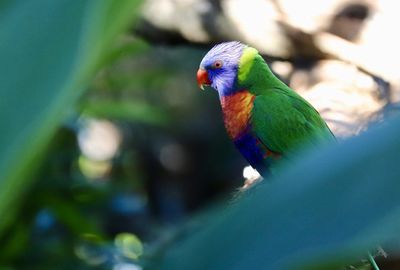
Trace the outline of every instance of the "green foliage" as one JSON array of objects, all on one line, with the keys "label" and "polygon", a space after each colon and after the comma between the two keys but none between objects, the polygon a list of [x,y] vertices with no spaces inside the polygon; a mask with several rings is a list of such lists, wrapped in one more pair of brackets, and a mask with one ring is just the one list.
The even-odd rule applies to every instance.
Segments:
[{"label": "green foliage", "polygon": [[0,136],[0,193],[0,234],[9,223],[18,208],[19,198],[28,187],[41,158],[51,137],[60,123],[72,110],[74,103],[82,93],[89,81],[105,58],[107,51],[118,34],[129,25],[140,2],[127,0],[119,1],[98,0],[72,1],[65,0],[55,1],[50,0],[30,1],[21,0],[19,1],[3,1],[0,6],[0,31],[1,35],[0,50],[0,58],[2,62],[0,73],[2,77],[0,84],[1,131]]},{"label": "green foliage", "polygon": [[142,122],[152,124],[166,124],[168,120],[167,114],[163,110],[153,107],[148,104],[142,102],[128,101],[110,100],[106,100],[100,101],[98,100],[94,102],[87,102],[82,105],[82,115],[87,117],[104,118],[112,119],[117,120],[122,120],[136,122]]},{"label": "green foliage", "polygon": [[348,140],[338,145],[333,145],[318,153],[311,153],[300,160],[291,168],[274,179],[257,187],[228,209],[221,209],[203,217],[204,228],[200,230],[193,230],[189,237],[167,251],[164,261],[158,269],[216,269],[220,270],[225,269],[340,269],[350,261],[357,261],[357,258],[367,257],[367,252],[380,244],[399,241],[400,214],[400,198],[398,194],[400,187],[400,171],[397,167],[400,162],[400,142],[398,136],[400,129],[400,121],[398,117],[381,127],[356,138]]}]

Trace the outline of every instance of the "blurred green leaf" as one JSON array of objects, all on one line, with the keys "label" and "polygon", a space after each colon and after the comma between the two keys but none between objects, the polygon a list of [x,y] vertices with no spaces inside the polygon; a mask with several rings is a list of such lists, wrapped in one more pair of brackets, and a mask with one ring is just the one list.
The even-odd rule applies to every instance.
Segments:
[{"label": "blurred green leaf", "polygon": [[129,42],[123,43],[115,48],[112,49],[107,55],[107,56],[103,58],[103,63],[109,65],[123,57],[127,55],[131,56],[130,57],[143,53],[148,50],[148,46],[144,41],[140,40],[134,40],[133,42]]},{"label": "blurred green leaf", "polygon": [[2,249],[2,251],[0,255],[0,262],[5,262],[10,260],[22,253],[28,243],[29,235],[29,227],[24,224],[16,224],[13,229],[12,233],[8,234],[6,238],[4,239],[3,240],[3,244],[7,247],[6,249]]},{"label": "blurred green leaf", "polygon": [[143,89],[145,86],[145,89],[156,89],[160,90],[163,86],[170,78],[171,74],[169,74],[168,70],[158,69],[151,68],[150,70],[145,70],[137,71],[134,73],[127,73],[123,71],[118,71],[111,75],[108,79],[108,83],[113,86],[112,88],[122,89],[124,87],[129,87],[132,89]]},{"label": "blurred green leaf", "polygon": [[158,269],[193,269],[223,270],[256,269],[323,269],[330,264],[329,270],[338,265],[355,261],[366,256],[369,249],[390,241],[399,241],[400,215],[400,168],[400,119],[395,119],[384,126],[371,131],[363,135],[329,147],[319,152],[304,156],[287,171],[270,182],[265,182],[257,187],[228,209],[222,208],[217,212],[210,213],[205,219],[198,221],[205,229],[191,232],[189,237],[167,251],[162,263]]},{"label": "blurred green leaf", "polygon": [[98,225],[94,220],[89,218],[85,215],[79,211],[79,208],[67,201],[61,199],[54,196],[49,196],[45,198],[46,202],[50,206],[58,220],[69,230],[75,235],[88,234],[95,234],[99,237],[101,237],[102,233]]},{"label": "blurred green leaf", "polygon": [[147,104],[138,102],[130,101],[118,101],[106,100],[100,101],[96,100],[95,102],[88,102],[82,106],[82,114],[85,116],[123,120],[148,123],[155,124],[165,124],[168,120],[167,114],[160,109],[151,106]]},{"label": "blurred green leaf", "polygon": [[0,68],[0,106],[1,110],[0,119],[1,126],[0,137],[0,233],[10,222],[18,206],[18,199],[29,186],[29,182],[40,161],[49,140],[58,125],[72,109],[73,104],[80,95],[103,60],[111,43],[120,32],[125,29],[134,16],[140,1],[122,0],[117,1],[101,0],[72,1],[66,0],[42,0],[38,1],[28,0],[18,0],[16,1],[3,1],[0,5],[0,57],[2,64]]}]

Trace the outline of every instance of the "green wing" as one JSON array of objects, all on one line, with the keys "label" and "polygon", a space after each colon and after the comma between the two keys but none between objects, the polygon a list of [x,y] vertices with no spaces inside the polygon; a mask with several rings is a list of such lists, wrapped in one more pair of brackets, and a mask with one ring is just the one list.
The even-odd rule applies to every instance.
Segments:
[{"label": "green wing", "polygon": [[323,141],[335,140],[333,135],[324,121],[316,110],[309,103],[296,93],[290,89],[275,88],[264,92],[264,94],[256,96],[252,113],[252,127],[253,131],[260,141],[269,149],[274,152],[287,155],[306,145],[315,145],[319,144]]}]

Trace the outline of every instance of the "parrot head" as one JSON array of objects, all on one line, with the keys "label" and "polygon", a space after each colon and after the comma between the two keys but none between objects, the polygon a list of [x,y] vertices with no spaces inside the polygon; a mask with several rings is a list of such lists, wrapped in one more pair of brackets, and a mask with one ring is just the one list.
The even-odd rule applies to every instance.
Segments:
[{"label": "parrot head", "polygon": [[210,86],[217,90],[220,96],[223,95],[229,95],[229,92],[233,90],[238,73],[239,63],[243,50],[248,46],[236,41],[232,41],[219,44],[215,46],[205,55],[200,64],[197,74],[197,81],[200,88],[203,89],[205,85]]}]

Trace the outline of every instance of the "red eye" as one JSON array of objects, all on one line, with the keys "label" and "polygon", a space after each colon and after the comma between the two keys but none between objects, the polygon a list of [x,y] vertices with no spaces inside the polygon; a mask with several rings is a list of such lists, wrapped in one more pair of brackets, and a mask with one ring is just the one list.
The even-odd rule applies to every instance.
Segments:
[{"label": "red eye", "polygon": [[221,68],[223,65],[222,61],[218,60],[213,63],[213,67],[217,69]]}]

